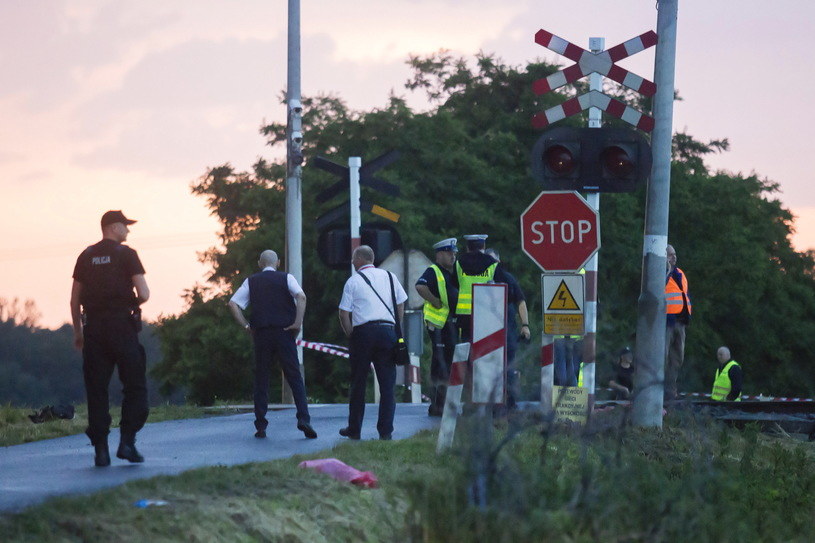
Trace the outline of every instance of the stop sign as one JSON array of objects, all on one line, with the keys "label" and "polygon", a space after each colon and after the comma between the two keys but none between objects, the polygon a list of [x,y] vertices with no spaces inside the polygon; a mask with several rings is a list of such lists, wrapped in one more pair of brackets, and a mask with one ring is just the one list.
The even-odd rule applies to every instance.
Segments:
[{"label": "stop sign", "polygon": [[546,272],[575,272],[582,268],[600,247],[599,222],[597,212],[575,191],[552,191],[541,193],[527,208],[520,217],[521,227],[521,243],[524,252]]}]

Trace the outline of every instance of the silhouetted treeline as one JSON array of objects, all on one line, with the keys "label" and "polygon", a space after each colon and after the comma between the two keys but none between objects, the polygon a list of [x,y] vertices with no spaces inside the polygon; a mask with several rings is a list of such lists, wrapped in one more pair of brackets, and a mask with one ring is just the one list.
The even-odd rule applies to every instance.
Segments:
[{"label": "silhouetted treeline", "polygon": [[[81,353],[73,348],[73,328],[67,324],[55,330],[37,327],[39,315],[33,303],[28,300],[22,307],[16,300],[9,302],[0,298],[0,404],[34,407],[64,403],[76,404],[85,402]],[[161,354],[158,340],[151,325],[145,324],[140,339],[146,350],[148,370],[160,360]],[[151,404],[167,401],[158,391],[156,383],[148,377],[148,387]],[[121,386],[115,375],[111,384],[111,404],[119,404],[121,399]]]}]

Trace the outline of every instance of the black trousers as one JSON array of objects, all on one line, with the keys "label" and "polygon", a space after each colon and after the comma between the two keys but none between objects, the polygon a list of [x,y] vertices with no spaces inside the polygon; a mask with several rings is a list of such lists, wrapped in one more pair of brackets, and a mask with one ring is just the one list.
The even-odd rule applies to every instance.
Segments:
[{"label": "black trousers", "polygon": [[431,384],[429,395],[431,400],[430,413],[440,414],[444,406],[455,347],[458,333],[454,322],[448,320],[441,329],[432,325],[426,326],[432,349],[430,372]]},{"label": "black trousers", "polygon": [[111,425],[108,389],[114,368],[118,369],[118,375],[123,387],[120,429],[123,436],[134,436],[144,425],[149,413],[146,383],[146,361],[144,349],[139,343],[135,323],[127,310],[89,314],[84,329],[83,370],[88,406],[88,426],[86,433],[94,445],[106,439]]},{"label": "black trousers", "polygon": [[456,327],[458,331],[458,342],[463,343],[470,342],[472,339],[472,315],[456,315]]},{"label": "black trousers", "polygon": [[350,339],[351,386],[350,391],[348,427],[353,434],[360,434],[365,410],[365,394],[370,364],[373,363],[380,390],[380,399],[377,428],[380,436],[390,435],[393,431],[393,423],[395,412],[395,393],[396,369],[392,353],[397,338],[393,325],[370,323],[354,327]]},{"label": "black trousers", "polygon": [[295,336],[289,331],[274,327],[267,327],[253,330],[255,357],[254,401],[255,418],[255,427],[259,430],[265,430],[268,423],[266,417],[268,406],[268,393],[272,359],[277,356],[285,378],[292,392],[296,407],[296,415],[298,422],[310,423],[310,419],[304,382],[299,369],[299,362],[296,350]]}]

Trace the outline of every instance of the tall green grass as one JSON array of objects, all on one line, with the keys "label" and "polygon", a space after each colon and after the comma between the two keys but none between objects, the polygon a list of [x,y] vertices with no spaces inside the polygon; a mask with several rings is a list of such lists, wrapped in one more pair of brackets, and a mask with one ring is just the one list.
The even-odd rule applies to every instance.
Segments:
[{"label": "tall green grass", "polygon": [[[497,424],[492,439],[473,433],[479,426],[472,418],[461,421],[454,448],[446,454],[435,455],[436,432],[424,432],[409,440],[346,442],[321,454],[235,467],[213,467],[188,472],[178,476],[136,481],[91,496],[56,499],[22,513],[0,518],[0,533],[5,541],[242,541],[331,542],[353,541],[480,542],[484,543],[561,541],[726,542],[811,541],[815,532],[815,445],[761,434],[754,427],[740,432],[688,412],[669,415],[662,430],[630,428],[617,413],[596,417],[584,428],[549,424],[538,416],[517,416]],[[369,491],[296,466],[305,458],[335,457],[359,469],[375,472],[381,488]],[[483,507],[476,506],[471,486],[480,474],[486,479]],[[132,503],[145,498],[167,500],[168,506],[138,509]]]}]

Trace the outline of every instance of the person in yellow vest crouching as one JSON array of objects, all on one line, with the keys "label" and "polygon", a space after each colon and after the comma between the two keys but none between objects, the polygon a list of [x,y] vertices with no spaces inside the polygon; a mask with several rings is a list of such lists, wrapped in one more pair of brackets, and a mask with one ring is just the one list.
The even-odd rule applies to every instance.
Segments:
[{"label": "person in yellow vest crouching", "polygon": [[430,371],[431,383],[429,394],[431,402],[428,412],[429,416],[442,416],[453,356],[457,339],[457,331],[455,325],[455,309],[458,299],[457,282],[454,275],[454,267],[457,251],[457,238],[448,238],[433,245],[436,264],[429,266],[415,284],[416,291],[425,301],[423,307],[423,317],[432,347],[432,354]]},{"label": "person in yellow vest crouching", "polygon": [[728,347],[722,346],[717,351],[717,358],[719,365],[716,371],[711,397],[712,401],[741,401],[743,375],[741,367],[736,361],[731,359],[731,354]]}]

